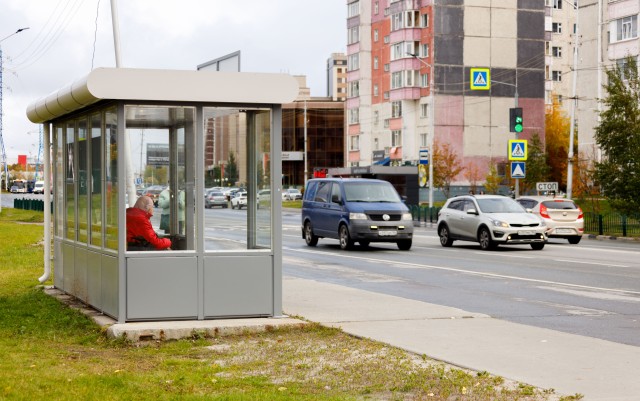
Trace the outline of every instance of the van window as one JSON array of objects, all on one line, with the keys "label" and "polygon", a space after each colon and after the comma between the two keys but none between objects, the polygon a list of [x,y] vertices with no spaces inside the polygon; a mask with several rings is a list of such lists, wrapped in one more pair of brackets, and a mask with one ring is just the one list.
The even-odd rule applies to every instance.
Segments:
[{"label": "van window", "polygon": [[333,185],[332,187],[331,198],[331,202],[340,203],[342,202],[342,198],[341,194],[340,187],[339,185]]},{"label": "van window", "polygon": [[330,182],[321,182],[318,184],[318,188],[314,200],[317,202],[328,202],[330,199],[331,189],[332,183]]},{"label": "van window", "polygon": [[317,182],[313,181],[310,181],[304,193],[304,200],[310,201],[314,199],[314,195],[316,191],[317,186]]},{"label": "van window", "polygon": [[349,183],[345,183],[344,187],[346,200],[348,202],[393,202],[391,203],[401,202],[401,199],[391,184],[387,182],[351,182]]}]

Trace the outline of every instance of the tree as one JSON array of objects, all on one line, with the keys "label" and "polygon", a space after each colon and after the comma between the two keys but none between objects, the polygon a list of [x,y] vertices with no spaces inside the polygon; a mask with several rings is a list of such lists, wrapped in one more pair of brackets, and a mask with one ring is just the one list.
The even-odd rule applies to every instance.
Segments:
[{"label": "tree", "polygon": [[623,212],[636,211],[640,209],[640,153],[640,81],[635,58],[628,56],[619,68],[606,69],[608,81],[605,87],[607,94],[603,102],[606,107],[600,114],[601,119],[595,130],[595,138],[603,153],[603,160],[596,164],[596,177],[601,187],[604,196],[608,198],[613,207]]},{"label": "tree", "polygon": [[433,183],[434,187],[442,188],[446,198],[449,198],[451,183],[464,169],[457,157],[456,153],[451,148],[450,144],[446,143],[442,144],[436,141],[434,142],[433,163]]},{"label": "tree", "polygon": [[557,97],[553,95],[553,101],[551,106],[547,108],[545,115],[545,136],[547,160],[549,171],[548,178],[552,181],[558,182],[560,188],[566,188],[566,182],[568,159],[568,151],[570,127],[570,119],[561,107]]},{"label": "tree", "polygon": [[470,189],[473,193],[477,193],[477,187],[480,180],[480,173],[479,168],[477,164],[473,162],[469,162],[464,169],[464,177],[468,180],[470,185]]},{"label": "tree", "polygon": [[593,144],[590,149],[580,152],[578,160],[578,173],[574,176],[575,180],[575,183],[573,188],[574,196],[587,201],[589,205],[590,211],[596,214],[600,212],[600,204],[599,199],[600,189],[595,177],[596,171],[595,160],[597,160],[597,147]]},{"label": "tree", "polygon": [[521,190],[523,194],[530,189],[534,189],[537,182],[545,182],[548,178],[550,168],[547,162],[547,156],[545,152],[543,144],[538,133],[536,131],[532,136],[528,146],[528,156],[526,164],[526,178],[522,181],[523,187]]},{"label": "tree", "polygon": [[503,178],[499,174],[498,176],[498,171],[495,163],[493,161],[489,168],[489,170],[484,187],[487,194],[497,194],[501,182]]}]

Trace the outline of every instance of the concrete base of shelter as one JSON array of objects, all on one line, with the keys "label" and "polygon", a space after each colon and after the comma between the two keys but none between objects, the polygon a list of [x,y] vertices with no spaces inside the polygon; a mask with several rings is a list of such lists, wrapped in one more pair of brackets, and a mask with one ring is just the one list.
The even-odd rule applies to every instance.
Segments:
[{"label": "concrete base of shelter", "polygon": [[55,298],[64,304],[79,311],[90,318],[97,324],[105,330],[109,338],[120,338],[133,342],[174,340],[197,337],[211,337],[273,331],[283,328],[300,328],[309,323],[302,320],[291,318],[286,316],[273,318],[247,318],[204,320],[159,321],[119,323],[114,319],[96,310],[77,299],[51,286],[43,288],[45,293]]}]

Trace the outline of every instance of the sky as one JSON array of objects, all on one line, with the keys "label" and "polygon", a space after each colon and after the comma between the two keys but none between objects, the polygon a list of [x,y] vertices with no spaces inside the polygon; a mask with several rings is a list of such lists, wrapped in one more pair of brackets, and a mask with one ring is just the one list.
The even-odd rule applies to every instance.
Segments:
[{"label": "sky", "polygon": [[[117,1],[121,67],[134,68],[194,70],[198,65],[236,51],[241,51],[241,67],[243,72],[287,73],[294,75],[306,75],[312,96],[326,96],[326,61],[333,53],[346,53],[346,0],[126,0]],[[16,163],[18,154],[37,156],[40,126],[29,121],[26,116],[27,105],[83,77],[97,67],[116,67],[111,14],[111,0],[0,0],[0,36],[3,60],[2,131],[8,164]],[[3,40],[20,28],[30,28]]]}]

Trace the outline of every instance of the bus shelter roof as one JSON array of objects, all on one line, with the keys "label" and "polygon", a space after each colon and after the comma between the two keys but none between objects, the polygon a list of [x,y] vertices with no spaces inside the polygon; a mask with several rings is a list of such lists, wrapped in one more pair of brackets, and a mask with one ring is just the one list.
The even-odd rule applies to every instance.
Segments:
[{"label": "bus shelter roof", "polygon": [[298,95],[298,82],[293,76],[286,74],[206,71],[115,68],[97,68],[84,77],[30,104],[27,109],[27,116],[32,123],[42,123],[68,114],[102,100],[162,101],[220,103],[261,104],[283,104],[293,102]]}]

